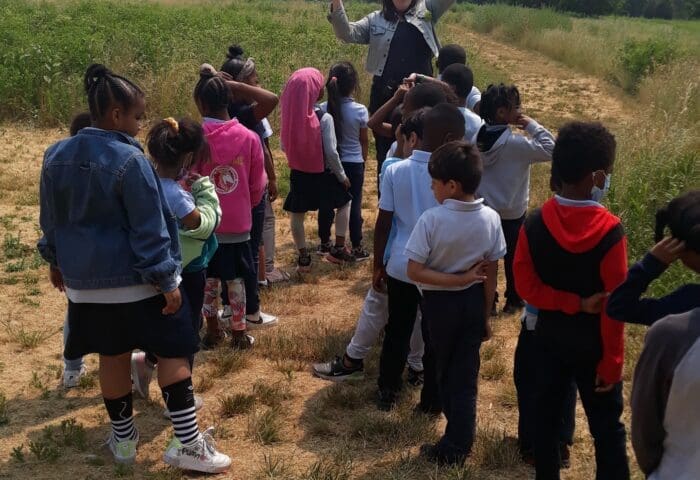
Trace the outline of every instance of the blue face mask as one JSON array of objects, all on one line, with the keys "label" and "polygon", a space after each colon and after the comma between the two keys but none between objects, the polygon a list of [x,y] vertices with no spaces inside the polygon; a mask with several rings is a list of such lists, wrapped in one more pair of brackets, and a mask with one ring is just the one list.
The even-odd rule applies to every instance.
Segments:
[{"label": "blue face mask", "polygon": [[595,185],[591,188],[591,199],[596,202],[600,203],[609,190],[611,181],[611,174],[606,174],[605,177],[604,185],[602,189]]}]

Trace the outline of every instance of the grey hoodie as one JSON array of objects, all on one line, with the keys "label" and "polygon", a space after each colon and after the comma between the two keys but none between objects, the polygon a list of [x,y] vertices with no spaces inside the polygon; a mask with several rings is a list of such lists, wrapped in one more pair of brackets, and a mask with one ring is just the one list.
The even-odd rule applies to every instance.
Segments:
[{"label": "grey hoodie", "polygon": [[527,212],[529,196],[530,164],[551,161],[555,142],[553,134],[532,119],[525,130],[533,138],[529,139],[522,135],[513,133],[508,126],[483,126],[477,137],[477,144],[481,153],[484,169],[477,195],[483,197],[486,204],[498,212],[503,220],[517,220]]}]

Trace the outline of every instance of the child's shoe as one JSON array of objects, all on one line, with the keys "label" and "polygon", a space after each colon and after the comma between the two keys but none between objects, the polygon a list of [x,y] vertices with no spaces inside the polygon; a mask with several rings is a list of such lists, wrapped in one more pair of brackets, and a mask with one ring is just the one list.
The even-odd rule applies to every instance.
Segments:
[{"label": "child's shoe", "polygon": [[140,397],[145,399],[148,398],[149,392],[149,387],[152,377],[153,372],[155,367],[147,360],[145,352],[137,352],[131,354],[131,374],[133,387],[133,391],[137,393]]},{"label": "child's shoe", "polygon": [[173,438],[167,448],[163,458],[164,462],[170,466],[184,470],[196,471],[206,473],[221,473],[227,470],[231,464],[231,460],[228,456],[217,451],[212,437],[213,429],[209,428],[202,434],[200,439],[189,445],[183,445],[177,438]]},{"label": "child's shoe", "polygon": [[[199,411],[203,406],[204,401],[202,397],[198,395],[194,395],[194,397],[195,411]],[[170,413],[169,411],[166,407],[163,411],[163,414],[164,418],[170,419]]]},{"label": "child's shoe", "polygon": [[246,315],[246,320],[247,328],[251,329],[258,328],[263,328],[272,326],[278,323],[278,317],[260,311],[255,314]]},{"label": "child's shoe", "polygon": [[310,272],[311,268],[311,255],[306,251],[304,251],[299,253],[297,261],[297,272],[302,273],[306,273]]},{"label": "child's shoe", "polygon": [[285,282],[290,280],[289,274],[275,267],[271,272],[266,273],[266,279],[269,285],[281,282]]},{"label": "child's shoe", "polygon": [[442,452],[438,446],[434,444],[425,444],[420,447],[420,455],[424,457],[427,461],[441,465],[455,465],[459,466],[463,465],[466,459],[467,455],[449,454]]},{"label": "child's shoe", "polygon": [[414,387],[421,387],[424,382],[424,372],[416,370],[409,366],[407,376],[407,383]]},{"label": "child's shoe", "polygon": [[254,345],[255,339],[252,335],[246,333],[240,334],[233,332],[231,339],[230,345],[232,349],[237,350],[246,350],[250,349]]},{"label": "child's shoe", "polygon": [[362,360],[353,361],[349,359],[349,363],[352,363],[353,367],[346,367],[344,360],[347,356],[341,357],[336,356],[333,361],[324,363],[318,363],[313,365],[313,372],[317,377],[334,382],[342,382],[348,380],[360,380],[364,378],[364,368]]},{"label": "child's shoe", "polygon": [[503,309],[503,313],[508,315],[516,313],[520,313],[525,306],[525,303],[521,300],[514,301],[508,300],[505,305]]},{"label": "child's shoe", "polygon": [[391,411],[396,405],[396,394],[393,390],[387,389],[380,389],[378,392],[377,404],[377,408],[381,411]]},{"label": "child's shoe", "polygon": [[329,262],[337,264],[353,263],[355,262],[355,258],[349,251],[345,246],[332,246],[326,258]]},{"label": "child's shoe", "polygon": [[80,378],[86,375],[87,371],[86,367],[83,364],[79,370],[64,370],[62,379],[64,388],[72,388],[77,387],[80,383]]},{"label": "child's shoe", "polygon": [[327,241],[329,242],[321,243],[319,244],[316,250],[316,254],[320,256],[324,256],[330,253],[331,249],[333,245],[331,241]]},{"label": "child's shoe", "polygon": [[367,260],[370,258],[370,253],[366,250],[360,245],[361,246],[354,247],[351,252],[354,257],[355,257],[355,261],[360,262]]},{"label": "child's shoe", "polygon": [[138,430],[135,430],[135,439],[118,441],[111,431],[105,443],[113,455],[115,462],[121,464],[133,464],[135,460],[137,447],[139,440],[139,434]]}]

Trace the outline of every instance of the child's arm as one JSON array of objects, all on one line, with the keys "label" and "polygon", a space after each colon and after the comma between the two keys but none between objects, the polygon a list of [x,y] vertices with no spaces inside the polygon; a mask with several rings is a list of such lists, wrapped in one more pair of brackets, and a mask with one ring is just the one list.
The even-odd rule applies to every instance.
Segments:
[{"label": "child's arm", "polygon": [[484,293],[485,303],[484,310],[485,332],[483,340],[486,341],[490,339],[492,335],[492,333],[490,321],[491,311],[494,301],[496,293],[498,280],[497,276],[498,266],[498,261],[491,261],[486,264],[486,269],[485,273],[486,279],[484,283]]},{"label": "child's arm", "polygon": [[453,274],[441,272],[427,267],[425,263],[421,263],[410,258],[407,269],[408,277],[413,281],[421,284],[445,287],[464,287],[472,283],[479,281],[484,281],[487,279],[486,274],[487,266],[492,262],[480,262],[472,266],[468,271]]},{"label": "child's arm", "polygon": [[40,227],[43,234],[38,242],[37,247],[40,254],[45,261],[49,263],[50,267],[57,269],[57,260],[55,242],[55,227],[52,203],[49,193],[51,190],[51,180],[46,168],[42,168],[40,180],[40,186],[39,190],[40,198],[40,213],[39,217]]},{"label": "child's arm", "polygon": [[194,198],[196,206],[195,212],[198,213],[199,222],[197,226],[180,232],[182,235],[201,240],[207,240],[215,230],[221,217],[221,212],[218,197],[216,193],[215,188],[208,177],[200,177],[191,185],[191,192]]},{"label": "child's arm", "polygon": [[607,307],[607,313],[610,317],[622,322],[641,324],[650,326],[656,321],[670,314],[681,313],[692,309],[697,303],[697,299],[691,299],[681,291],[677,291],[661,298],[640,298],[653,280],[659,277],[678,256],[684,248],[684,243],[669,237],[659,241],[644,258],[629,269],[626,280],[612,293],[608,300]]},{"label": "child's arm", "polygon": [[344,171],[337,149],[337,140],[335,134],[334,122],[332,115],[325,113],[321,119],[321,129],[323,145],[324,161],[326,167],[335,175],[339,182],[344,184],[347,189],[350,186],[349,181]]},{"label": "child's arm", "polygon": [[277,182],[274,161],[269,143],[269,139],[265,137],[263,148],[264,152],[265,170],[268,180],[268,193],[270,202],[274,202],[278,196]]},{"label": "child's arm", "polygon": [[368,120],[367,125],[375,134],[393,139],[394,135],[391,123],[385,122],[397,106],[401,104],[406,93],[409,89],[408,85],[402,84],[397,89],[392,97],[373,114]]},{"label": "child's arm", "polygon": [[331,23],[337,38],[344,42],[349,43],[368,44],[370,39],[369,36],[369,15],[356,22],[349,22],[348,18],[341,0],[332,0],[331,5],[331,11],[327,18]]},{"label": "child's arm", "polygon": [[257,134],[250,132],[251,136],[250,158],[249,183],[251,203],[251,208],[257,206],[261,201],[264,194],[264,190],[267,183],[267,177],[265,171],[262,144]]},{"label": "child's arm", "polygon": [[360,145],[361,143],[363,161],[366,162],[368,161],[369,143],[368,128],[361,128],[360,131]]},{"label": "child's arm", "polygon": [[382,210],[380,206],[375,226],[374,236],[373,277],[372,284],[374,289],[379,292],[386,292],[386,282],[387,276],[384,263],[383,262],[384,254],[387,244],[393,218],[393,211]]},{"label": "child's arm", "polygon": [[431,12],[432,16],[432,21],[433,23],[437,22],[440,17],[455,3],[455,0],[426,0],[426,5],[427,9]]},{"label": "child's arm", "polygon": [[227,82],[235,98],[242,98],[252,103],[254,120],[258,122],[270,115],[279,103],[279,99],[274,93],[260,87],[258,87],[232,80],[227,81]]},{"label": "child's arm", "polygon": [[530,139],[517,135],[513,136],[514,141],[518,148],[518,152],[513,155],[529,163],[546,162],[551,161],[555,142],[554,136],[545,128],[534,120],[522,114],[517,121],[517,125],[525,130],[531,137]]}]

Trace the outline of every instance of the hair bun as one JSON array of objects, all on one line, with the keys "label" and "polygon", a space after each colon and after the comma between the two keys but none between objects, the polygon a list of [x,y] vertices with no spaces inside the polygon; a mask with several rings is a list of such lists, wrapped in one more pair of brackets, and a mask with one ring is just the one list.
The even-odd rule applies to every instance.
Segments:
[{"label": "hair bun", "polygon": [[231,59],[240,58],[243,56],[244,52],[243,48],[240,45],[237,44],[229,46],[227,55],[226,55],[228,59]]},{"label": "hair bun", "polygon": [[205,63],[200,66],[199,73],[201,78],[211,78],[217,75],[217,72],[215,68],[211,65],[207,63]]},{"label": "hair bun", "polygon": [[86,71],[84,79],[84,86],[86,93],[101,79],[111,75],[111,71],[103,64],[91,64]]}]

